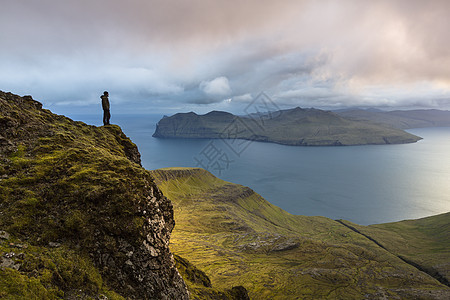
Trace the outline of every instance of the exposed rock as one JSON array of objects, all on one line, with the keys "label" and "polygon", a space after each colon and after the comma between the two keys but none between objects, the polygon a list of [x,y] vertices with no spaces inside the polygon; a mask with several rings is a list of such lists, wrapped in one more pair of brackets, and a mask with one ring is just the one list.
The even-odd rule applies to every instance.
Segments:
[{"label": "exposed rock", "polygon": [[[30,96],[21,97],[8,93],[0,92],[0,170],[2,177],[0,184],[0,227],[8,232],[0,231],[0,239],[8,239],[10,234],[37,248],[41,256],[65,253],[79,260],[83,266],[92,265],[102,278],[99,282],[93,274],[85,275],[97,288],[75,284],[83,284],[83,280],[71,282],[71,278],[61,278],[70,274],[55,273],[51,288],[72,295],[78,290],[86,297],[98,297],[94,294],[104,281],[108,288],[129,299],[188,299],[188,292],[184,282],[176,269],[174,260],[169,248],[169,238],[174,225],[172,204],[155,185],[149,172],[140,166],[140,155],[135,144],[130,141],[117,125],[94,127],[53,114]],[[29,261],[27,267],[35,268],[19,274],[26,279],[33,274],[39,279],[45,266]],[[2,266],[19,268],[12,257],[3,256]],[[56,267],[47,271],[52,275]]]},{"label": "exposed rock", "polygon": [[12,247],[21,249],[25,249],[29,247],[28,246],[27,244],[15,243],[10,243],[9,246]]},{"label": "exposed rock", "polygon": [[0,239],[6,239],[6,240],[10,238],[9,232],[8,234],[6,231],[1,230],[0,233]]},{"label": "exposed rock", "polygon": [[277,245],[272,248],[272,251],[285,251],[294,249],[299,247],[301,245],[297,242],[293,241],[287,241],[282,243],[281,243]]},{"label": "exposed rock", "polygon": [[61,244],[56,242],[49,242],[48,245],[49,247],[56,248],[61,246]]},{"label": "exposed rock", "polygon": [[10,268],[15,270],[19,270],[20,266],[21,266],[20,264],[15,262],[12,258],[6,257],[1,258],[0,256],[0,268]]}]

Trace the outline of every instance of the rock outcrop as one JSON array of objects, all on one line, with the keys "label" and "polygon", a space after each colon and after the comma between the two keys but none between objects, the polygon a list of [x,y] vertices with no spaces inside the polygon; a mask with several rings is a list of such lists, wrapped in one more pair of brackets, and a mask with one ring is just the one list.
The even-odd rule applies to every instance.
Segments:
[{"label": "rock outcrop", "polygon": [[[1,281],[0,297],[5,296],[23,298],[34,295],[45,298],[105,298],[157,299],[188,299],[187,287],[176,268],[173,256],[169,250],[169,238],[174,225],[172,204],[159,190],[149,172],[140,166],[140,156],[137,148],[116,125],[100,127],[90,126],[50,112],[30,96],[20,97],[10,93],[0,92],[0,219]],[[13,245],[23,245],[20,249]]]}]

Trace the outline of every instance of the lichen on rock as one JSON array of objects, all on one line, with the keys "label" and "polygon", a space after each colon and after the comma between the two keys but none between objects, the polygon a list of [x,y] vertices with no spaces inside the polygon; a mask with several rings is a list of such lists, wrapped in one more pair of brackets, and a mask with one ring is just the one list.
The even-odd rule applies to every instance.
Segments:
[{"label": "lichen on rock", "polygon": [[[13,291],[13,285],[23,281],[26,287],[32,283],[57,296],[72,294],[77,286],[67,284],[71,275],[60,274],[57,263],[54,268],[44,264],[39,265],[37,261],[46,260],[51,253],[66,253],[67,259],[61,258],[60,263],[89,265],[101,279],[90,285],[91,280],[86,272],[79,284],[87,297],[97,297],[106,290],[124,297],[139,299],[188,299],[187,287],[176,269],[174,260],[169,248],[169,238],[174,225],[172,204],[159,190],[149,172],[141,167],[139,150],[117,125],[94,127],[54,114],[47,110],[30,96],[21,97],[10,93],[0,92],[0,228],[2,232],[2,251],[9,249],[5,239],[6,233],[29,244],[38,255],[25,254],[16,270],[6,267],[0,271],[14,280],[4,282]],[[17,263],[3,260],[2,264]],[[29,266],[37,266],[30,271]],[[49,246],[59,244],[58,248]]]}]

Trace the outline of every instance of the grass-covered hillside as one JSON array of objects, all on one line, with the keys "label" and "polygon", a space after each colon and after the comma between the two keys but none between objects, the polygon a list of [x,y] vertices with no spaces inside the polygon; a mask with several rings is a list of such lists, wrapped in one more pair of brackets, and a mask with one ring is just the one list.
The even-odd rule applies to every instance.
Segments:
[{"label": "grass-covered hillside", "polygon": [[161,138],[210,138],[233,139],[242,139],[300,146],[321,146],[383,144],[395,144],[416,142],[421,138],[401,130],[365,121],[349,120],[332,112],[315,109],[306,109],[296,108],[288,110],[281,110],[268,115],[251,115],[244,117],[235,116],[226,112],[213,111],[204,115],[198,115],[192,112],[188,113],[179,113],[169,117],[165,117],[159,121],[153,136]]},{"label": "grass-covered hillside", "polygon": [[53,114],[29,96],[21,97],[8,93],[0,92],[0,299],[188,299],[186,286],[175,267],[175,261],[168,247],[170,234],[174,225],[172,205],[161,193],[154,183],[150,173],[141,167],[138,149],[125,135],[118,126],[94,127]]},{"label": "grass-covered hillside", "polygon": [[450,212],[440,215],[414,220],[408,220],[399,222],[373,225],[369,226],[360,226],[347,221],[342,222],[374,240],[378,244],[389,251],[395,253],[404,260],[416,266],[437,278],[444,284],[449,285],[450,279]]},{"label": "grass-covered hillside", "polygon": [[[416,221],[415,226],[405,226],[403,222],[366,227],[358,226],[360,232],[350,226],[324,217],[309,217],[292,215],[271,204],[247,187],[223,181],[202,169],[172,168],[152,171],[156,183],[173,204],[176,223],[171,239],[171,251],[187,259],[206,273],[214,286],[224,288],[243,284],[252,299],[449,299],[450,288],[422,270],[426,268],[428,253],[433,266],[439,265],[442,273],[449,269],[448,241],[445,237],[449,222],[449,214]],[[370,238],[373,232],[376,239],[386,238],[386,243],[393,245],[384,247]],[[423,238],[414,231],[436,237]],[[411,235],[416,235],[409,244],[404,242]],[[361,233],[365,229],[369,238]],[[409,264],[404,258],[416,262]],[[410,244],[417,244],[413,249]]]}]

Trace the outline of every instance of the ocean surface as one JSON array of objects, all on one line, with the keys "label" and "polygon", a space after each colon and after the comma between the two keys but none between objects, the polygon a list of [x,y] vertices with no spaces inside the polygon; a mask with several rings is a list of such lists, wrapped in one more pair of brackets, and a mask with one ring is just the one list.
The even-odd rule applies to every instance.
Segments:
[{"label": "ocean surface", "polygon": [[[336,219],[344,219],[363,225],[381,223],[425,217],[450,211],[450,128],[425,128],[408,130],[424,139],[414,144],[331,147],[299,147],[257,142],[201,139],[190,140],[184,139],[158,139],[152,137],[157,122],[161,115],[113,115],[111,123],[120,125],[124,131],[138,146],[144,168],[149,170],[168,167],[204,167],[223,180],[248,186],[272,203],[293,214],[313,216],[318,215]],[[101,115],[69,115],[72,119],[82,121],[92,125],[101,125]]]}]

